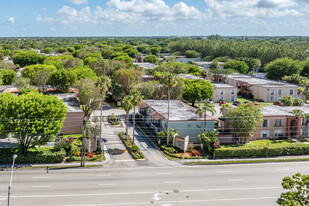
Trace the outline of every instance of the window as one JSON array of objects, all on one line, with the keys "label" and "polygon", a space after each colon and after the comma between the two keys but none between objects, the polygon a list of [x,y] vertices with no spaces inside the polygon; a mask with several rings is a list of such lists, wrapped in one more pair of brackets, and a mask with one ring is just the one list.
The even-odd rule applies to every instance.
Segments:
[{"label": "window", "polygon": [[267,130],[261,130],[261,135],[260,136],[261,138],[265,138],[269,137],[269,131]]},{"label": "window", "polygon": [[275,100],[275,96],[270,96],[269,99],[270,102],[274,102]]},{"label": "window", "polygon": [[274,130],[274,136],[277,137],[282,136],[282,130]]},{"label": "window", "polygon": [[294,90],[292,89],[290,89],[290,94],[293,95],[294,94]]},{"label": "window", "polygon": [[263,123],[262,127],[268,127],[268,123],[269,121],[268,120],[264,120]]},{"label": "window", "polygon": [[307,126],[308,125],[307,120],[306,118],[302,118],[302,126]]},{"label": "window", "polygon": [[219,93],[221,95],[225,94],[224,93],[224,90],[220,90]]},{"label": "window", "polygon": [[222,96],[220,96],[219,99],[222,100],[225,98]]},{"label": "window", "polygon": [[308,137],[309,135],[309,130],[307,129],[301,129],[301,136],[304,137]]},{"label": "window", "polygon": [[282,98],[282,96],[278,96],[277,99],[277,101],[280,101]]},{"label": "window", "polygon": [[282,120],[280,119],[276,119],[275,122],[275,127],[281,127],[282,125]]},{"label": "window", "polygon": [[282,89],[279,89],[278,91],[278,95],[282,95]]},{"label": "window", "polygon": [[275,93],[274,90],[269,90],[269,94],[272,95],[276,94]]},{"label": "window", "polygon": [[231,102],[235,101],[235,97],[233,96],[231,96],[230,99]]},{"label": "window", "polygon": [[226,80],[226,84],[229,84],[229,80]]},{"label": "window", "polygon": [[229,94],[234,95],[235,94],[235,90],[231,90],[231,93]]}]

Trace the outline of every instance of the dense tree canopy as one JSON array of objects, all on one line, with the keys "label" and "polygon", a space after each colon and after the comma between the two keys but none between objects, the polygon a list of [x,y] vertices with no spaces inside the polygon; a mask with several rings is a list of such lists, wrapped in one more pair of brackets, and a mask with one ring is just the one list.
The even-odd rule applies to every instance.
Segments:
[{"label": "dense tree canopy", "polygon": [[188,101],[194,106],[195,102],[207,99],[211,99],[213,94],[214,94],[214,90],[212,84],[208,81],[202,79],[192,80],[188,80],[186,79],[184,80],[185,88],[183,92],[183,98]]},{"label": "dense tree canopy", "polygon": [[85,78],[89,78],[95,80],[97,80],[98,76],[96,74],[92,69],[87,66],[76,66],[67,70],[74,72],[77,76],[77,80],[79,80]]},{"label": "dense tree canopy", "polygon": [[36,76],[37,72],[44,70],[49,72],[50,73],[51,73],[58,70],[54,65],[36,64],[37,65],[33,65],[27,66],[23,69],[21,73],[23,78],[29,78],[31,80],[31,84],[35,85]]},{"label": "dense tree canopy", "polygon": [[64,121],[67,109],[61,100],[54,96],[47,96],[42,94],[30,92],[30,93],[17,96],[11,93],[0,94],[0,118],[2,122],[0,126],[0,130],[1,134],[6,136],[12,134],[14,138],[16,138],[19,146],[23,152],[32,147],[44,145],[53,137],[58,133],[59,133]]},{"label": "dense tree canopy", "polygon": [[302,68],[300,62],[289,58],[283,58],[272,61],[265,66],[266,76],[267,78],[275,80],[280,80],[285,76],[289,76],[295,74],[299,74]]},{"label": "dense tree canopy", "polygon": [[252,103],[240,103],[238,107],[229,109],[226,115],[226,120],[232,127],[232,133],[233,131],[235,137],[242,137],[249,138],[262,122],[263,121],[262,106],[255,105]]},{"label": "dense tree canopy", "polygon": [[0,69],[0,74],[2,78],[2,84],[7,85],[11,85],[15,80],[17,76],[16,72],[12,70],[2,69]]},{"label": "dense tree canopy", "polygon": [[121,85],[123,91],[127,96],[133,88],[142,80],[142,73],[139,71],[132,69],[123,69],[116,71],[114,74],[114,78],[117,84]]},{"label": "dense tree canopy", "polygon": [[224,69],[229,69],[237,71],[240,73],[247,74],[247,73],[249,69],[249,68],[245,62],[244,61],[231,60],[227,61],[224,65]]},{"label": "dense tree canopy", "polygon": [[35,64],[42,63],[44,62],[45,56],[41,56],[34,51],[15,51],[13,58],[13,61],[15,65],[17,64],[22,67]]},{"label": "dense tree canopy", "polygon": [[149,55],[144,58],[144,62],[148,62],[154,64],[156,64],[158,60],[156,56],[154,55]]}]

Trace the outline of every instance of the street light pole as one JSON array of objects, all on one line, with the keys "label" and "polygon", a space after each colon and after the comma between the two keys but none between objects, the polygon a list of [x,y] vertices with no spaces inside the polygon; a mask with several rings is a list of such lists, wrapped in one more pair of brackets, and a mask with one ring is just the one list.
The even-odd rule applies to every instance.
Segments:
[{"label": "street light pole", "polygon": [[13,175],[13,171],[15,160],[17,157],[16,153],[15,155],[14,153],[13,158],[12,166],[11,173],[10,182],[8,188],[8,204],[6,205],[10,206],[10,198],[11,188]]}]

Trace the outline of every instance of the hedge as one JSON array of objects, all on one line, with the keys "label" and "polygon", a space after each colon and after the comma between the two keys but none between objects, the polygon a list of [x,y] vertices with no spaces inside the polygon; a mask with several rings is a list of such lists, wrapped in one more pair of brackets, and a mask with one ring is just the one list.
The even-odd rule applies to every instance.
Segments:
[{"label": "hedge", "polygon": [[267,147],[247,148],[231,147],[225,148],[221,148],[216,150],[215,153],[216,158],[226,158],[237,157],[241,158],[254,157],[273,157],[291,155],[309,155],[309,145],[307,144],[296,144],[296,143],[293,145],[288,145],[277,147]]},{"label": "hedge", "polygon": [[[118,135],[121,140],[125,146],[129,153],[132,157],[134,159],[143,159],[145,158],[143,154],[141,152],[137,153],[135,153],[133,152],[128,140],[125,140],[125,134],[124,132],[120,132]],[[134,144],[135,148],[136,146],[139,152],[140,150],[137,145]],[[132,146],[132,142],[130,140],[130,142]],[[129,136],[128,138],[130,138]]]},{"label": "hedge", "polygon": [[59,151],[53,151],[52,149],[48,150],[40,150],[42,151],[36,150],[28,150],[26,154],[22,154],[16,149],[7,148],[3,148],[1,149],[0,150],[0,163],[3,164],[11,164],[12,162],[12,158],[13,154],[17,154],[18,156],[15,160],[16,163],[61,163],[66,156],[66,153],[64,149],[62,149]]}]

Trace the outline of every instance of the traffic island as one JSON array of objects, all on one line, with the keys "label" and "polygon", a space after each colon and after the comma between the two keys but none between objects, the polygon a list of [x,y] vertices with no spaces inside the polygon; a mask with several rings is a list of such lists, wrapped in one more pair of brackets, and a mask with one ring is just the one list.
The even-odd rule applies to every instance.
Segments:
[{"label": "traffic island", "polygon": [[125,146],[127,150],[132,157],[134,159],[138,161],[144,161],[145,159],[144,155],[143,155],[141,151],[140,153],[140,149],[137,145],[133,144],[131,137],[128,134],[127,138],[124,132],[120,132],[118,135],[121,140]]}]

